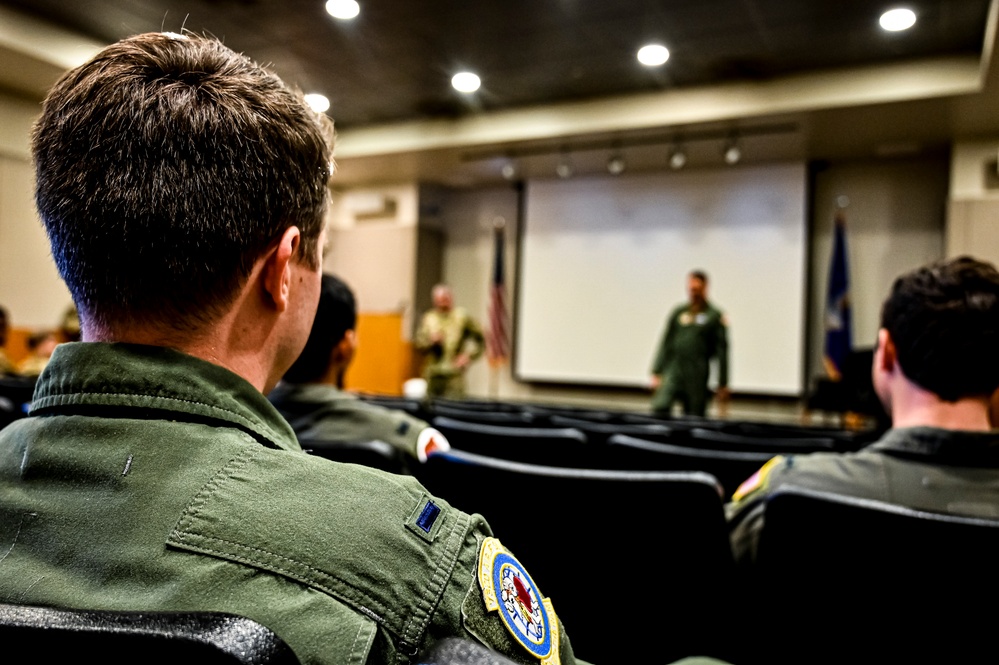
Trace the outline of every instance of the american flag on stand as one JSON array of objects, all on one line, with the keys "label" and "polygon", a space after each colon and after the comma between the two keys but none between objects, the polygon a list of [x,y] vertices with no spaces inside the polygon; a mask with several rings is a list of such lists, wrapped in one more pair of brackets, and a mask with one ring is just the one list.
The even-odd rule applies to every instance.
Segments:
[{"label": "american flag on stand", "polygon": [[489,316],[489,333],[487,337],[487,354],[490,364],[495,367],[507,362],[510,350],[509,329],[509,319],[506,308],[505,299],[504,248],[504,230],[502,226],[497,226],[494,230],[494,263],[493,278],[490,287]]}]

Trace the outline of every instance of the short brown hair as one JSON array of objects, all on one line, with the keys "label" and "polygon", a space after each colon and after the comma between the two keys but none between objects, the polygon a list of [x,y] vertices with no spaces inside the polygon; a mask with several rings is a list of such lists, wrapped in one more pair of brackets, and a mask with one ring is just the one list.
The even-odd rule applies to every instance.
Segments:
[{"label": "short brown hair", "polygon": [[952,402],[964,397],[989,396],[999,387],[999,273],[991,264],[966,256],[962,256],[921,267],[897,278],[882,308],[881,327],[889,331],[896,349],[898,362],[907,378],[946,401]]},{"label": "short brown hair", "polygon": [[52,246],[52,253],[81,313],[100,327],[140,321],[187,332],[217,318],[232,301],[257,260],[290,225],[302,231],[301,258],[315,269],[328,194],[332,140],[331,122],[313,111],[276,76],[213,39],[149,32],[106,47],[90,61],[64,75],[49,94],[31,138],[36,171],[36,202]]}]

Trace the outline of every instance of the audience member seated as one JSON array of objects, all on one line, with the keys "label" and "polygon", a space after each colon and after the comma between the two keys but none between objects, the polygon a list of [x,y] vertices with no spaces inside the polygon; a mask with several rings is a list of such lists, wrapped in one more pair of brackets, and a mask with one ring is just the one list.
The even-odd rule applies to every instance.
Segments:
[{"label": "audience member seated", "polygon": [[893,419],[893,427],[880,440],[856,453],[776,456],[741,486],[726,509],[734,552],[738,561],[753,562],[765,515],[766,497],[785,484],[889,502],[926,511],[995,518],[999,512],[999,435],[990,431],[989,399],[999,386],[999,272],[991,265],[965,256],[919,268],[898,278],[884,304],[872,371],[875,390]]},{"label": "audience member seated", "polygon": [[425,422],[406,413],[365,402],[342,390],[344,375],[354,356],[357,342],[355,297],[349,287],[334,275],[323,274],[318,308],[309,338],[302,353],[268,398],[291,425],[300,441],[321,441],[335,443],[361,443],[374,440],[384,441],[422,462],[435,450],[446,450],[450,448],[444,436]]},{"label": "audience member seated", "polygon": [[576,662],[553,606],[483,521],[432,496],[414,479],[303,454],[292,429],[265,397],[298,356],[307,341],[319,296],[332,147],[330,123],[269,72],[213,39],[159,32],[139,35],[108,46],[55,83],[31,136],[38,206],[54,258],[80,312],[82,342],[59,345],[37,385],[30,414],[0,431],[0,602],[94,610],[226,612],[254,620],[279,635],[303,663],[404,663],[446,636],[473,639],[519,662]]},{"label": "audience member seated", "polygon": [[40,331],[29,336],[27,343],[29,355],[18,363],[16,373],[22,376],[33,377],[39,376],[48,363],[54,350],[59,342],[55,334],[51,331]]}]

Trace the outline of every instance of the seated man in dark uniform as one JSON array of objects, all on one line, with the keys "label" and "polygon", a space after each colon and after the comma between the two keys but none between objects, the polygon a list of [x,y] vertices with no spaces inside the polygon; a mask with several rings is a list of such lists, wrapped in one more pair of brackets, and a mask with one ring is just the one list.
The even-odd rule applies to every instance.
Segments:
[{"label": "seated man in dark uniform", "polygon": [[882,501],[927,511],[996,518],[999,504],[999,435],[990,430],[989,399],[999,386],[999,272],[991,265],[965,256],[923,267],[899,277],[883,307],[872,371],[875,390],[892,418],[893,426],[879,441],[853,454],[815,454],[774,458],[740,487],[727,509],[734,551],[739,561],[754,562],[768,495],[788,484]]},{"label": "seated man in dark uniform", "polygon": [[278,410],[288,421],[301,441],[339,443],[361,443],[376,440],[390,444],[412,458],[425,462],[429,453],[450,449],[445,437],[427,423],[404,412],[365,402],[342,390],[344,375],[354,356],[357,344],[355,298],[349,287],[334,275],[324,274],[316,315],[309,338],[302,353],[268,397]]},{"label": "seated man in dark uniform", "polygon": [[214,40],[171,34],[145,34],[117,42],[61,78],[47,98],[32,137],[39,211],[57,264],[79,310],[83,342],[60,345],[39,380],[29,416],[0,431],[0,602],[91,609],[229,612],[253,619],[280,635],[303,663],[405,662],[444,636],[472,638],[520,662],[573,663],[574,657],[551,604],[478,516],[466,514],[431,496],[413,479],[304,455],[291,428],[264,397],[299,355],[309,334],[317,304],[331,153],[330,126],[275,76]]}]

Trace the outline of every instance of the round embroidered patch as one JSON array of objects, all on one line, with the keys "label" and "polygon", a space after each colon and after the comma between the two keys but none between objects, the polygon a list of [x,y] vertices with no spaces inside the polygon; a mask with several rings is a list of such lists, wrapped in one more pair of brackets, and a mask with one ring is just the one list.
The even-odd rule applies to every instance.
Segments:
[{"label": "round embroidered patch", "polygon": [[499,604],[499,612],[506,627],[516,640],[529,651],[540,659],[548,656],[552,648],[549,616],[541,597],[533,581],[520,563],[506,551],[497,552],[492,564],[492,586]]},{"label": "round embroidered patch", "polygon": [[540,659],[542,665],[560,665],[560,643],[559,624],[550,600],[542,597],[532,579],[521,564],[494,537],[486,537],[481,544],[478,566],[478,577],[487,611],[498,613],[505,627],[515,640],[529,652]]}]

